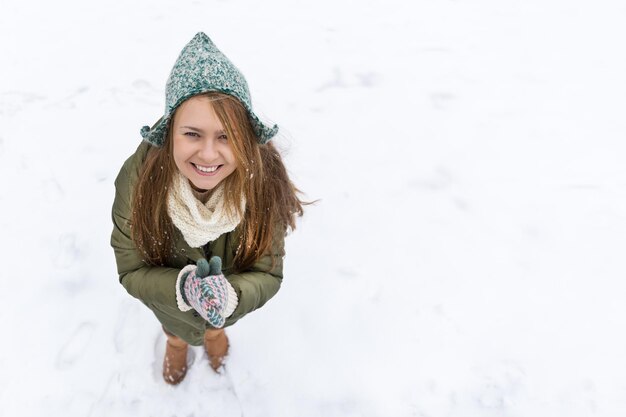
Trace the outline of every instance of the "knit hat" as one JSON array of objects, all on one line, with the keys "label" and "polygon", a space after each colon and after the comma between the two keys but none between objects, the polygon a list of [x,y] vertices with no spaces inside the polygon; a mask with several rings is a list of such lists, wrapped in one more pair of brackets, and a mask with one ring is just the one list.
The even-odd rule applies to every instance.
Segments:
[{"label": "knit hat", "polygon": [[156,146],[162,146],[164,142],[168,124],[176,108],[184,101],[192,96],[211,91],[221,92],[237,98],[246,108],[251,124],[260,144],[266,144],[278,131],[278,125],[270,127],[262,123],[252,110],[251,100],[247,82],[242,74],[214,44],[206,34],[199,32],[194,37],[183,49],[176,62],[169,76],[166,86],[166,100],[165,113],[152,127],[144,126],[141,130],[141,134],[144,140]]}]

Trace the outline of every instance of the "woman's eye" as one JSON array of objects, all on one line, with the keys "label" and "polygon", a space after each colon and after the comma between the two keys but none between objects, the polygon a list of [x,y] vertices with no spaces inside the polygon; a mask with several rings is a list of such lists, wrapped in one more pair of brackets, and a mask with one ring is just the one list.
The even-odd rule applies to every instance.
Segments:
[{"label": "woman's eye", "polygon": [[219,139],[223,140],[227,140],[227,136],[226,135],[222,135],[218,137],[220,138]]},{"label": "woman's eye", "polygon": [[186,136],[197,137],[199,136],[198,133],[194,132],[185,132],[184,135]]}]

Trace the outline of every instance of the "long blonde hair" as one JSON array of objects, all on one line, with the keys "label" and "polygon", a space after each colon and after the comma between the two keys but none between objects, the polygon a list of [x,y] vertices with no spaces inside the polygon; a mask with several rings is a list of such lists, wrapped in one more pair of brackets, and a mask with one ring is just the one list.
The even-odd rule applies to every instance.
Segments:
[{"label": "long blonde hair", "polygon": [[[295,230],[295,217],[303,215],[303,205],[310,204],[301,201],[296,194],[300,192],[290,180],[280,154],[271,142],[262,145],[258,143],[244,107],[239,101],[230,95],[214,92],[201,94],[208,97],[216,114],[223,126],[237,162],[237,167],[233,173],[224,179],[225,206],[240,213],[241,218],[238,247],[234,260],[234,270],[240,272],[250,268],[271,246],[275,233],[285,234],[288,229]],[[167,197],[177,167],[174,162],[172,132],[173,115],[162,147],[154,147],[149,150],[134,190],[132,202],[132,238],[147,264],[166,266],[167,259],[173,249],[173,225],[167,211]],[[241,214],[240,201],[243,196],[246,201],[245,211]]]}]

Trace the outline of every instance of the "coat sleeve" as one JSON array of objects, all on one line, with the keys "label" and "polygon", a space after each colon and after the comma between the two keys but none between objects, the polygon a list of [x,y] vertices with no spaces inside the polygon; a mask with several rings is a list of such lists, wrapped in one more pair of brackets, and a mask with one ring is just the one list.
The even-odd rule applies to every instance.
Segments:
[{"label": "coat sleeve", "polygon": [[131,238],[130,223],[132,183],[136,181],[137,172],[132,166],[130,157],[122,168],[115,181],[116,192],[112,210],[113,229],[111,237],[111,245],[114,250],[120,282],[130,295],[140,300],[146,305],[155,303],[176,306],[175,285],[179,269],[147,265],[142,259]]},{"label": "coat sleeve", "polygon": [[[284,229],[279,228],[275,234],[271,249],[260,258],[253,266],[250,270],[241,273],[228,275],[227,278],[237,293],[239,300],[237,307],[231,316],[227,318],[225,326],[230,326],[247,314],[261,307],[279,291],[282,282],[283,276],[284,241],[285,237]],[[274,263],[272,266],[272,259]]]}]

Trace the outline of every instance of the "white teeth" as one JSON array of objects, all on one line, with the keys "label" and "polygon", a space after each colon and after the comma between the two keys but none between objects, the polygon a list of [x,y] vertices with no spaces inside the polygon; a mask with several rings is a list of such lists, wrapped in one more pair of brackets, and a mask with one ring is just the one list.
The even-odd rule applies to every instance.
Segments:
[{"label": "white teeth", "polygon": [[204,167],[194,164],[195,167],[200,171],[209,173],[210,172],[214,172],[220,166]]}]

